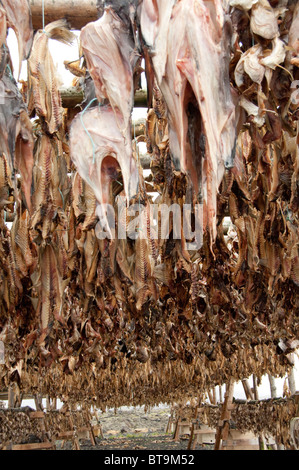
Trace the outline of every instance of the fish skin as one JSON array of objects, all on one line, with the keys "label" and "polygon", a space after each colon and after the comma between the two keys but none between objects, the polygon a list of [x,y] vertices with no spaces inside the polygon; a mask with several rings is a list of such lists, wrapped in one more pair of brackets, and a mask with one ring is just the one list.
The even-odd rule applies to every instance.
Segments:
[{"label": "fish skin", "polygon": [[16,166],[20,172],[22,178],[21,182],[22,186],[22,190],[24,194],[28,210],[31,212],[31,200],[32,178],[32,173],[34,165],[34,144],[33,131],[32,124],[26,111],[21,109],[19,121],[20,131],[16,143],[16,147],[15,156]]},{"label": "fish skin", "polygon": [[1,3],[6,13],[7,21],[7,27],[11,27],[14,31],[16,35],[18,43],[19,53],[19,73],[20,75],[22,61],[28,58],[32,47],[33,39],[33,32],[31,10],[28,0],[1,0]]},{"label": "fish skin", "polygon": [[62,124],[62,110],[61,99],[55,66],[48,46],[49,39],[54,39],[65,44],[70,45],[76,36],[68,29],[66,20],[59,20],[51,23],[46,26],[44,31],[40,30],[36,32],[30,56],[28,60],[28,97],[27,102],[28,110],[30,117],[35,111],[39,116],[44,118],[47,124],[49,133],[53,134],[61,128]]},{"label": "fish skin", "polygon": [[6,206],[9,202],[9,196],[11,188],[12,188],[11,173],[7,158],[6,157],[4,153],[3,153],[1,154],[0,155],[0,207],[1,209]]},{"label": "fish skin", "polygon": [[[13,245],[14,252],[16,259],[16,266],[25,278],[28,274],[29,270],[31,270],[34,264],[34,254],[32,248],[32,243],[30,237],[29,228],[30,216],[28,211],[20,203],[17,211],[17,216],[14,221],[12,226],[11,233],[12,247]],[[16,253],[18,253],[18,257],[16,257]]]},{"label": "fish skin", "polygon": [[101,204],[112,203],[111,192],[111,184],[119,168],[123,174],[124,188],[128,202],[138,192],[138,172],[136,162],[133,156],[131,133],[131,115],[134,103],[134,71],[139,59],[138,53],[136,55],[134,40],[125,24],[109,5],[99,20],[90,23],[81,30],[80,39],[82,50],[86,60],[88,71],[94,83],[96,96],[101,105],[108,102],[108,104],[82,113],[72,124],[70,141],[71,155],[81,177],[93,188],[98,204],[99,209],[101,212]]},{"label": "fish skin", "polygon": [[[142,3],[141,18],[141,29],[144,41],[149,49],[158,85],[161,90],[168,109],[170,149],[176,168],[188,173],[196,192],[202,188],[206,226],[211,231],[212,239],[216,238],[216,197],[224,172],[225,165],[231,166],[235,149],[236,134],[235,129],[235,109],[230,88],[228,66],[229,23],[220,2],[215,0],[211,4],[209,9],[205,2],[198,0],[191,2],[183,0],[179,2],[172,0],[155,2],[148,0]],[[188,93],[194,94],[201,117],[206,142],[205,153],[198,162],[198,155],[193,155],[187,136],[188,132],[188,119],[186,109],[189,99]]]},{"label": "fish skin", "polygon": [[299,4],[297,3],[294,10],[292,22],[289,32],[289,39],[288,46],[292,49],[288,52],[287,57],[287,62],[288,62],[292,65],[296,65],[298,68],[299,62],[299,40],[298,36],[299,22]]},{"label": "fish skin", "polygon": [[266,0],[259,0],[252,8],[250,23],[250,26],[253,33],[267,39],[273,39],[279,34],[278,23],[274,11],[271,7],[270,3]]},{"label": "fish skin", "polygon": [[[102,106],[89,110],[83,115],[82,113],[75,118],[72,124],[70,134],[70,147],[71,157],[80,175],[93,190],[99,205],[103,204],[112,203],[110,196],[111,184],[114,178],[114,172],[120,167],[122,173],[127,203],[138,193],[138,172],[137,163],[132,154],[131,133],[130,129],[125,139],[118,127],[113,109],[109,106]],[[91,137],[95,147],[95,161],[93,161],[93,149],[90,137]],[[110,168],[105,165],[105,159],[109,158]],[[89,134],[86,133],[82,124],[82,119]]]},{"label": "fish skin", "polygon": [[0,48],[4,44],[6,40],[7,30],[7,19],[5,10],[1,7],[0,8]]},{"label": "fish skin", "polygon": [[11,171],[14,167],[16,141],[20,128],[19,121],[21,110],[26,111],[26,107],[23,101],[22,96],[18,88],[15,80],[5,73],[0,82],[0,95],[2,99],[0,105],[0,152],[4,152],[8,159]]},{"label": "fish skin", "polygon": [[128,129],[131,123],[131,114],[134,103],[134,85],[133,80],[134,70],[138,57],[135,53],[135,47],[133,39],[125,27],[125,24],[121,21],[112,8],[108,7],[101,18],[95,22],[91,22],[81,30],[80,39],[82,49],[87,63],[87,67],[94,82],[96,95],[99,101],[108,100],[114,112],[119,126],[124,135],[127,135]]},{"label": "fish skin", "polygon": [[34,213],[40,210],[41,206],[46,203],[48,197],[51,190],[51,170],[53,163],[54,157],[54,153],[51,141],[47,135],[43,135],[36,144],[36,149],[35,154],[36,156],[34,172],[34,185],[33,208]]},{"label": "fish skin", "polygon": [[23,101],[22,96],[18,88],[15,80],[5,73],[0,82],[0,93],[3,99],[0,105],[0,153],[5,154],[11,172],[16,169],[20,172],[22,178],[21,182],[23,191],[28,209],[31,210],[31,196],[32,170],[34,162],[33,157],[33,150],[34,142],[32,129],[32,125],[28,116],[25,104]]}]

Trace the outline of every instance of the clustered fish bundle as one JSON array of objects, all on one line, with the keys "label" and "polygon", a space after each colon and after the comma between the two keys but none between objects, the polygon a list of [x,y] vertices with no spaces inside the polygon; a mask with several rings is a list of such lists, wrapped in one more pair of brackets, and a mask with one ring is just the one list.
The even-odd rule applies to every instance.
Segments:
[{"label": "clustered fish bundle", "polygon": [[[262,434],[267,438],[274,437],[277,443],[285,446],[289,448],[292,445],[290,433],[290,421],[296,414],[296,404],[293,396],[286,398],[280,398],[255,401],[249,401],[245,403],[234,403],[234,407],[231,413],[231,427],[236,429],[241,432],[245,433],[251,431],[257,436]],[[217,427],[221,414],[221,409],[220,405],[216,406],[210,406],[203,403],[199,416],[199,420],[212,428]]]},{"label": "clustered fish bundle", "polygon": [[[299,186],[298,119],[299,99],[296,85],[299,78],[299,6],[295,0],[156,0],[99,2],[100,18],[81,29],[80,50],[85,60],[68,66],[85,90],[85,103],[71,112],[62,108],[58,79],[48,46],[50,38],[70,44],[75,37],[63,19],[47,25],[44,30],[33,32],[28,1],[1,0],[0,124],[0,338],[5,348],[5,364],[0,367],[0,390],[15,382],[22,392],[41,393],[75,402],[90,402],[99,407],[167,403],[193,397],[232,378],[238,381],[254,373],[259,378],[266,373],[282,377],[292,365],[292,354],[298,346],[299,278],[298,230]],[[144,179],[136,136],[132,140],[132,112],[135,92],[139,87],[144,59],[148,93],[148,112],[144,139],[151,159],[151,178]],[[28,81],[20,88],[12,76],[12,66],[5,32],[10,25],[16,30],[21,60],[28,59]],[[172,215],[167,225],[161,208],[189,208],[192,223],[188,234]],[[199,206],[203,240],[194,244],[194,226]],[[140,225],[136,228],[130,211],[119,211],[120,201],[126,208],[137,207]],[[151,212],[153,201],[158,209],[154,224]],[[226,234],[224,223],[227,216],[233,224]],[[116,209],[113,224],[107,207]],[[10,230],[5,223],[11,216],[14,220]],[[114,236],[120,228],[125,236]],[[12,17],[12,10],[23,18]],[[158,194],[154,202],[150,192]]]}]

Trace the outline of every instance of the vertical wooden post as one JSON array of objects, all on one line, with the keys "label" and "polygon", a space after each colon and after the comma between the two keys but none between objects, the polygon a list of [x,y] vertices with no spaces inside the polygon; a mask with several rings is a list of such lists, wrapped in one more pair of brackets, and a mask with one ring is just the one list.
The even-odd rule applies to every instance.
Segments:
[{"label": "vertical wooden post", "polygon": [[180,421],[180,417],[178,417],[176,423],[174,435],[174,438],[172,438],[176,441],[180,440],[179,439],[179,437],[180,425],[179,427]]},{"label": "vertical wooden post", "polygon": [[[288,382],[290,391],[293,396],[296,392],[296,385],[295,380],[294,369],[293,367],[288,375]],[[292,358],[294,359],[294,354],[291,354]]]},{"label": "vertical wooden post", "polygon": [[13,384],[10,384],[8,388],[8,408],[14,408],[15,404],[15,397],[14,388]]},{"label": "vertical wooden post", "polygon": [[95,436],[94,434],[93,427],[91,421],[92,419],[90,411],[88,408],[86,408],[85,413],[86,418],[87,422],[87,424],[89,431],[90,439],[93,446],[97,445],[96,444]]},{"label": "vertical wooden post", "polygon": [[42,398],[43,397],[39,394],[35,394],[37,395],[34,395],[34,399],[37,412],[38,411],[43,411]]},{"label": "vertical wooden post", "polygon": [[[278,396],[278,394],[275,379],[272,375],[268,374],[268,376],[270,387],[270,392],[271,398],[277,398]],[[279,443],[278,442],[276,437],[275,436],[275,441],[276,443],[274,449],[277,450],[283,450],[283,446]]]},{"label": "vertical wooden post", "polygon": [[[253,386],[254,398],[255,400],[259,400],[258,389],[256,377],[257,376],[253,374]],[[258,435],[259,443],[260,450],[265,450],[265,442],[262,433]]]},{"label": "vertical wooden post", "polygon": [[278,396],[276,384],[275,379],[272,375],[268,374],[268,377],[270,386],[270,390],[271,398],[277,398]]},{"label": "vertical wooden post", "polygon": [[213,387],[212,394],[213,392],[213,404],[215,405],[217,404],[216,391],[216,387]]},{"label": "vertical wooden post", "polygon": [[80,450],[80,445],[77,433],[77,431],[72,415],[72,410],[70,406],[69,409],[69,420],[70,426],[73,432],[73,444],[74,450]]},{"label": "vertical wooden post", "polygon": [[232,405],[234,389],[234,382],[231,378],[227,385],[221,412],[220,418],[216,432],[214,450],[220,450],[221,444],[222,439],[226,439],[229,431],[229,421],[231,414]]},{"label": "vertical wooden post", "polygon": [[259,399],[258,392],[257,383],[256,376],[254,373],[252,377],[253,381],[253,389],[254,399],[257,400]]},{"label": "vertical wooden post", "polygon": [[209,389],[208,394],[208,396],[211,404],[213,404],[213,397],[211,392]]},{"label": "vertical wooden post", "polygon": [[51,410],[51,401],[49,396],[47,394],[46,399],[46,410],[49,411]]},{"label": "vertical wooden post", "polygon": [[223,402],[222,387],[223,386],[219,385],[219,402],[222,403]]},{"label": "vertical wooden post", "polygon": [[298,429],[299,431],[299,392],[296,391],[293,396],[294,396],[296,407],[295,418],[291,419],[290,424],[291,445],[291,449],[294,450],[299,450]]},{"label": "vertical wooden post", "polygon": [[253,400],[254,398],[252,391],[249,384],[248,379],[243,379],[242,382],[243,387],[245,394],[247,400]]}]

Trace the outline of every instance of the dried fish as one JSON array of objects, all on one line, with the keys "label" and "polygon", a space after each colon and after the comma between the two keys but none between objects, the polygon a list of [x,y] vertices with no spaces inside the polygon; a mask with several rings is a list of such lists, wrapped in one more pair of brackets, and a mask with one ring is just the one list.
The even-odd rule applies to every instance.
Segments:
[{"label": "dried fish", "polygon": [[62,124],[61,99],[58,88],[58,83],[54,64],[48,46],[49,39],[54,39],[65,44],[71,44],[75,37],[73,33],[69,31],[65,20],[59,20],[49,24],[45,27],[45,31],[40,30],[35,34],[32,48],[30,56],[28,60],[28,109],[29,115],[36,111],[39,116],[44,118],[47,124],[50,134],[57,132]]}]

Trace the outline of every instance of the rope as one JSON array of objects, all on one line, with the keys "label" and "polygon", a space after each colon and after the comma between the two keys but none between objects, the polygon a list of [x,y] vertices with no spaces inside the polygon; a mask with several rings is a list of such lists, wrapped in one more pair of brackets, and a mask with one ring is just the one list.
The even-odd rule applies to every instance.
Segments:
[{"label": "rope", "polygon": [[8,63],[6,66],[6,71],[7,69],[10,79],[12,79],[13,81],[14,77],[12,71]]},{"label": "rope", "polygon": [[45,0],[42,0],[42,18],[43,30],[44,34],[46,32],[45,29],[45,3],[44,5]]},{"label": "rope", "polygon": [[[141,217],[141,206],[140,189],[140,177],[139,173],[140,157],[138,143],[136,136],[135,125],[135,120],[134,122],[134,139],[136,148],[137,158],[138,179],[137,192],[138,190],[138,199],[139,213],[139,217]],[[143,230],[140,226],[139,228],[138,226],[137,231],[142,232]]]},{"label": "rope", "polygon": [[139,174],[139,165],[140,161],[138,160],[140,160],[139,151],[138,143],[136,138],[135,121],[134,122],[134,139],[136,148],[138,169],[138,187],[137,189],[139,194],[140,181]]},{"label": "rope", "polygon": [[62,199],[63,208],[63,210],[65,206],[65,202],[63,194],[59,187],[58,188],[58,189]]}]

